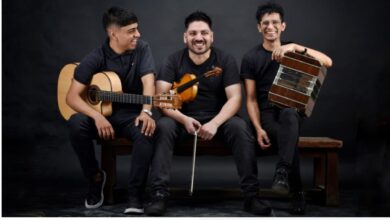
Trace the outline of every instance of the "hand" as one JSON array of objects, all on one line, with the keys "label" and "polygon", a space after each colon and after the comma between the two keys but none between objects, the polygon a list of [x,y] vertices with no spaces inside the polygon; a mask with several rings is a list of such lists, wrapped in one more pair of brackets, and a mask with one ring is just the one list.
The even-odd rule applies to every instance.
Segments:
[{"label": "hand", "polygon": [[266,131],[262,129],[260,129],[257,133],[257,141],[261,148],[261,149],[265,150],[269,148],[271,145],[271,143],[268,136]]},{"label": "hand", "polygon": [[288,52],[294,52],[295,50],[295,45],[293,44],[288,44],[275,48],[272,54],[272,60],[277,60],[275,61],[281,62],[282,58],[283,58],[285,53]]},{"label": "hand", "polygon": [[201,126],[201,123],[198,121],[190,117],[187,117],[185,120],[184,124],[186,131],[190,134],[194,134],[196,130],[197,132]]},{"label": "hand", "polygon": [[135,119],[135,126],[138,126],[142,121],[142,124],[141,133],[145,135],[146,136],[152,136],[154,133],[156,127],[155,120],[150,116],[147,113],[143,112]]},{"label": "hand", "polygon": [[205,140],[211,140],[217,132],[218,127],[216,123],[210,121],[202,126],[201,126],[198,136]]},{"label": "hand", "polygon": [[103,115],[99,114],[94,118],[95,123],[98,133],[99,137],[105,140],[114,139],[115,137],[115,133],[113,128],[109,121],[103,116]]}]

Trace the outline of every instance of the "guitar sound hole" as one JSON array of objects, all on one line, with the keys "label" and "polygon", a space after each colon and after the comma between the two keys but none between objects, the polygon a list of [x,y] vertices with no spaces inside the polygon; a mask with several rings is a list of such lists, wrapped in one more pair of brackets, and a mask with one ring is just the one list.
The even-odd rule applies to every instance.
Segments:
[{"label": "guitar sound hole", "polygon": [[97,95],[97,93],[99,89],[95,86],[91,86],[88,90],[88,101],[92,104],[97,104],[99,101]]}]

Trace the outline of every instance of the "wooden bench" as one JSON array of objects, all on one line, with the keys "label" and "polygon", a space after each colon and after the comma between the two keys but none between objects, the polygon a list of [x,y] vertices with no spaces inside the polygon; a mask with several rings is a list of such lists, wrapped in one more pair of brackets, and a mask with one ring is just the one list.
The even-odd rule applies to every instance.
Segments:
[{"label": "wooden bench", "polygon": [[[300,137],[298,146],[299,146],[301,156],[313,158],[313,172],[313,187],[310,189],[317,192],[326,205],[331,206],[339,206],[339,165],[338,152],[344,143],[340,140],[324,137]],[[102,169],[106,171],[107,175],[107,179],[105,189],[105,202],[111,204],[114,202],[113,190],[116,182],[116,155],[126,155],[131,154],[132,146],[130,141],[120,138],[112,141],[103,141],[100,143],[102,146]],[[230,148],[225,146],[221,141],[203,141],[198,138],[197,151],[197,155],[214,155],[216,156],[231,155],[232,153]],[[174,154],[177,155],[192,155],[193,145],[193,140],[189,140],[180,144],[180,147],[176,147]],[[259,149],[258,155],[263,155]]]}]

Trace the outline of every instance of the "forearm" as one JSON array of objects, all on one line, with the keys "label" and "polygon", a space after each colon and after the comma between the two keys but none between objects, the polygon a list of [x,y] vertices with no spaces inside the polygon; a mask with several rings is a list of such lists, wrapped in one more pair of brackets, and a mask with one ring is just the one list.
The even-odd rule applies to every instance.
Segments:
[{"label": "forearm", "polygon": [[247,111],[252,124],[257,132],[258,132],[262,129],[260,121],[260,112],[257,101],[251,100],[247,100],[246,107],[247,105]]},{"label": "forearm", "polygon": [[91,118],[96,119],[97,115],[98,116],[102,114],[96,110],[89,105],[82,99],[80,95],[73,94],[75,95],[68,95],[66,101],[69,106],[75,111],[82,114],[86,115]]},{"label": "forearm", "polygon": [[[153,74],[151,73],[149,74],[148,74],[143,77],[142,76],[143,90],[143,95],[146,96],[152,96],[154,95],[156,90],[155,87],[155,78]],[[143,107],[143,109],[151,110],[152,109],[152,105],[150,104],[144,104]]]},{"label": "forearm", "polygon": [[307,54],[315,58],[321,62],[326,68],[328,68],[332,66],[332,62],[331,58],[326,55],[325,54],[321,52],[298,44],[294,44],[294,51],[297,52],[303,53],[306,49],[306,54]]},{"label": "forearm", "polygon": [[215,123],[218,127],[236,114],[239,110],[241,102],[241,94],[240,96],[236,96],[231,98],[225,103],[220,111],[210,122]]},{"label": "forearm", "polygon": [[161,113],[164,115],[169,117],[182,124],[184,124],[185,120],[188,116],[187,116],[178,110],[168,109],[161,109]]}]

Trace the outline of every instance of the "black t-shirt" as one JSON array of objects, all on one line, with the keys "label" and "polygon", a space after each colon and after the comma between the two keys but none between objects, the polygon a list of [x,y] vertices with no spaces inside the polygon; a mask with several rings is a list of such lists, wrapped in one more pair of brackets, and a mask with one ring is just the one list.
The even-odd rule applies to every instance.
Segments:
[{"label": "black t-shirt", "polygon": [[[256,84],[257,100],[261,110],[272,106],[268,103],[268,93],[270,89],[276,75],[279,67],[279,63],[272,59],[272,51],[267,50],[260,44],[248,51],[243,57],[241,65],[241,69],[240,74],[242,79],[250,79],[255,80]],[[287,43],[282,43],[283,45]]]},{"label": "black t-shirt", "polygon": [[[233,84],[240,83],[240,79],[238,69],[236,62],[232,56],[216,48],[212,47],[210,56],[203,64],[199,65],[194,64],[193,62],[189,57],[189,53],[187,48],[178,51],[168,57],[163,63],[158,73],[157,78],[158,80],[162,80],[173,84],[173,82],[179,82],[183,75],[187,73],[194,74],[199,80],[197,97],[191,102],[183,104],[181,111],[182,112],[188,115],[192,115],[207,114],[214,115],[218,113],[227,100],[225,88]],[[204,73],[213,69],[213,67],[218,67],[222,68],[222,72],[219,76],[201,77]]]},{"label": "black t-shirt", "polygon": [[[136,49],[119,55],[117,54],[110,48],[108,39],[101,47],[94,50],[85,57],[77,67],[75,71],[74,78],[79,82],[86,85],[89,84],[94,74],[103,71],[113,71],[118,75],[121,81],[123,93],[142,94],[143,90],[143,85],[141,79],[141,77],[148,73],[155,73],[155,65],[151,50],[147,42],[140,40],[138,41]],[[113,103],[113,111],[114,115],[117,111],[140,112],[142,105],[131,104]]]}]

